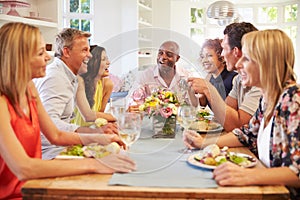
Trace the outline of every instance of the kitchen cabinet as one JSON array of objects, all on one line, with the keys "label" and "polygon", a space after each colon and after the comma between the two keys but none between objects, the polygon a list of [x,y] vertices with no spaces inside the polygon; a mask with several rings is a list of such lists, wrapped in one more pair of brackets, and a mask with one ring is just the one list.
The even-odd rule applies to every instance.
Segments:
[{"label": "kitchen cabinet", "polygon": [[153,7],[152,0],[138,0],[138,30],[139,28],[138,35],[138,46],[139,44],[138,59],[139,66],[141,69],[143,65],[153,64],[153,47],[152,49],[153,43],[152,33],[153,29],[153,11],[152,13]]},{"label": "kitchen cabinet", "polygon": [[10,9],[9,7],[1,7],[2,12],[0,15],[0,26],[9,22],[21,22],[30,24],[39,27],[42,33],[46,43],[53,44],[55,36],[59,30],[62,25],[59,20],[62,15],[62,4],[61,6],[62,1],[56,0],[31,0],[27,2],[31,5],[28,7],[19,7],[21,8],[15,7],[20,16],[9,15],[5,14],[8,13]]}]

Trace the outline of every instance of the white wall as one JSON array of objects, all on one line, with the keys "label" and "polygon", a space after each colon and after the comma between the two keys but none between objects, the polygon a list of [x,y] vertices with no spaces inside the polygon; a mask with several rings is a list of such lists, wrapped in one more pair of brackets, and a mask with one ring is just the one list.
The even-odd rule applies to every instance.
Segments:
[{"label": "white wall", "polygon": [[170,29],[171,27],[171,20],[172,22],[171,13],[171,0],[152,0],[153,13],[153,17],[152,21],[153,23],[153,27],[159,28]]},{"label": "white wall", "polygon": [[[137,55],[132,51],[138,47],[137,32],[138,23],[137,22],[138,13],[137,6],[137,0],[95,0],[95,24],[94,43],[105,46],[112,62],[111,67],[111,71],[116,74],[122,74],[133,68],[137,67],[138,63]],[[152,47],[158,48],[162,41],[169,39],[174,39],[181,45],[183,56],[181,62],[182,65],[194,65],[196,62],[202,41],[190,41],[190,7],[194,5],[189,1],[157,0],[153,0],[153,24],[154,30]],[[206,30],[207,38],[223,37],[223,27],[211,25]],[[299,84],[300,82],[300,65],[299,61],[300,57],[300,53],[296,53],[296,61],[295,70],[297,74]],[[296,43],[296,52],[300,52],[300,39],[298,38]],[[297,35],[300,35],[300,28],[298,28]],[[298,11],[298,16],[300,16],[300,8]],[[298,25],[300,22],[300,18],[298,18]]]},{"label": "white wall", "polygon": [[190,2],[188,1],[172,1],[171,4],[171,29],[176,32],[186,35],[188,38],[190,35],[190,25],[189,27],[190,19]]},{"label": "white wall", "polygon": [[122,5],[119,0],[96,0],[94,1],[95,7],[94,20],[94,43],[99,44],[100,44],[115,35],[120,33],[122,29],[121,25],[120,27],[121,21],[121,7]]},{"label": "white wall", "polygon": [[94,39],[93,43],[105,47],[108,55],[111,62],[110,72],[116,75],[120,76],[125,73],[129,70],[133,68],[137,67],[137,57],[134,53],[129,51],[137,48],[137,3],[136,5],[137,0],[128,0],[124,1],[118,0],[95,0],[95,11],[94,34]]}]

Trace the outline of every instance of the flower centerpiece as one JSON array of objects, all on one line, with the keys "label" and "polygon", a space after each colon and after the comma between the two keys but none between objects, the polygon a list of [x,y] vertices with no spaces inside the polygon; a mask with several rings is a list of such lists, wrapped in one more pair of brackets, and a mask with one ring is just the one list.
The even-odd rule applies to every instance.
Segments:
[{"label": "flower centerpiece", "polygon": [[149,96],[145,98],[145,100],[143,104],[139,106],[139,110],[145,112],[146,115],[153,119],[153,126],[154,132],[155,132],[153,137],[158,137],[171,138],[175,136],[176,124],[176,119],[179,103],[177,96],[172,92],[166,89],[162,89],[160,88],[154,92]]}]

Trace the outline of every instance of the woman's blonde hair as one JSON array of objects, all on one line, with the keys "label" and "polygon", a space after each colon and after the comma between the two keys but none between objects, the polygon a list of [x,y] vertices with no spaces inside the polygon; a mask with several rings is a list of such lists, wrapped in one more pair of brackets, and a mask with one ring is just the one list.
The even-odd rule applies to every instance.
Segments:
[{"label": "woman's blonde hair", "polygon": [[0,91],[0,95],[5,95],[8,99],[14,108],[17,113],[21,116],[18,104],[20,103],[20,94],[24,94],[26,92],[27,84],[32,78],[30,63],[30,59],[34,54],[38,47],[38,42],[41,38],[41,34],[39,29],[31,25],[26,24],[17,22],[12,22],[4,25],[0,28]]},{"label": "woman's blonde hair", "polygon": [[264,115],[267,122],[270,120],[273,114],[274,109],[277,103],[279,98],[285,87],[290,81],[295,81],[296,77],[293,70],[295,58],[293,44],[291,40],[283,31],[276,29],[272,29],[270,30],[255,31],[246,34],[242,39],[242,44],[243,48],[247,49],[249,56],[253,61],[257,63],[259,67],[260,77],[260,83],[267,100],[266,110]]}]

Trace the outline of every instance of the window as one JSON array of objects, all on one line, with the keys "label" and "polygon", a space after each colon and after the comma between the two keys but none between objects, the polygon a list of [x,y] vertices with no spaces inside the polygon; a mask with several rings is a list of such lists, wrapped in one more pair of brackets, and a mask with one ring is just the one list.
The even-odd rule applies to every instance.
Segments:
[{"label": "window", "polygon": [[193,40],[197,42],[202,41],[204,40],[205,34],[205,29],[203,25],[205,22],[204,12],[204,8],[191,8],[190,11],[190,22],[191,26],[190,31],[190,36]]},{"label": "window", "polygon": [[64,0],[64,17],[63,15],[64,21],[64,27],[66,27],[75,28],[80,30],[89,32],[93,33],[93,0]]},{"label": "window", "polygon": [[238,20],[242,21],[246,21],[249,22],[253,21],[254,17],[253,12],[253,8],[249,8],[247,7],[245,8],[237,8],[239,15],[240,19]]},{"label": "window", "polygon": [[276,7],[259,7],[258,10],[258,21],[256,22],[261,23],[277,23],[278,15],[278,8]]},{"label": "window", "polygon": [[200,41],[204,40],[204,31],[203,29],[205,28],[191,28],[190,31],[191,31],[190,34],[191,38],[196,41]]},{"label": "window", "polygon": [[[237,5],[238,17],[238,21],[244,21],[253,23],[259,30],[277,28],[285,31],[289,36],[292,40],[296,47],[297,30],[298,31],[297,23],[298,3],[281,3],[273,6],[255,5],[251,4]],[[216,20],[205,19],[206,15],[198,11],[196,11],[200,9],[191,8],[191,21],[190,36],[198,42],[205,38],[214,38],[218,32],[223,32],[226,24],[222,26],[214,24]]]},{"label": "window", "polygon": [[285,6],[285,22],[296,22],[297,18],[297,14],[298,6],[297,4],[292,4],[294,5],[289,5]]},{"label": "window", "polygon": [[191,8],[191,23],[204,24],[204,16],[203,18],[204,13],[204,9]]}]

